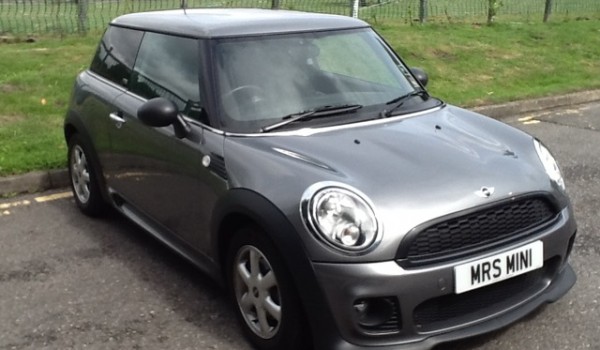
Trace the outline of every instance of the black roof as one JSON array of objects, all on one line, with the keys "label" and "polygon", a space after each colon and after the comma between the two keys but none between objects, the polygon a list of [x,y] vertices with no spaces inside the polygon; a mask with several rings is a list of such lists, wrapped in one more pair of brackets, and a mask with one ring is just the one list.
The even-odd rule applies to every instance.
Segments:
[{"label": "black roof", "polygon": [[344,16],[280,10],[256,9],[216,9],[197,9],[158,11],[127,14],[114,19],[110,24],[127,27],[150,30],[196,37],[223,37],[270,34],[277,33],[331,30],[368,27],[368,24],[360,20]]}]

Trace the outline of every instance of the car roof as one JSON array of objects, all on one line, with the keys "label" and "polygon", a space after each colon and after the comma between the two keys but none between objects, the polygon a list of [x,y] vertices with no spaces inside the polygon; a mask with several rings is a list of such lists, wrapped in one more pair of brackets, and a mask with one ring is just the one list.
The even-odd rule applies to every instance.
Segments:
[{"label": "car roof", "polygon": [[360,20],[344,16],[281,10],[257,9],[214,9],[195,9],[142,12],[123,15],[113,20],[111,25],[196,37],[208,38],[217,37],[247,36],[280,33],[333,30],[368,27],[368,24]]}]

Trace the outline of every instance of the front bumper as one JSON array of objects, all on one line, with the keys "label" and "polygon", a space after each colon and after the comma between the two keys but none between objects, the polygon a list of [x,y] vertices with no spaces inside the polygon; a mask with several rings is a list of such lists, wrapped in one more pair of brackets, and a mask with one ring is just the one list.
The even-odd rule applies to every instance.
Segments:
[{"label": "front bumper", "polygon": [[[560,215],[561,219],[551,227],[536,235],[497,250],[463,260],[432,266],[404,269],[396,261],[356,264],[313,263],[318,282],[322,288],[339,332],[339,339],[330,341],[334,349],[429,349],[437,344],[485,333],[505,326],[523,317],[544,303],[553,302],[566,293],[575,284],[575,274],[567,262],[576,229],[569,210],[565,209]],[[535,241],[542,241],[544,245],[544,266],[540,269],[503,281],[458,295],[454,293],[454,266],[513,249]],[[378,300],[385,300],[394,310],[390,321],[380,327],[367,327],[361,322],[355,305],[362,300]]]}]

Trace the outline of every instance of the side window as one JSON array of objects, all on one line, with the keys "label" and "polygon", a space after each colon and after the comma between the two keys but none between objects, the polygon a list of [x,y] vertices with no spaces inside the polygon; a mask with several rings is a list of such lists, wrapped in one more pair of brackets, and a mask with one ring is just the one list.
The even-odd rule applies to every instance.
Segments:
[{"label": "side window", "polygon": [[195,39],[186,38],[147,32],[144,37],[139,52],[130,86],[131,91],[145,98],[164,97],[175,103],[183,114],[202,122],[207,123],[201,104],[199,82],[199,42]]},{"label": "side window", "polygon": [[141,31],[112,26],[106,31],[99,45],[91,65],[90,69],[94,72],[106,78],[115,83],[124,87],[128,85],[138,49],[143,35]]}]

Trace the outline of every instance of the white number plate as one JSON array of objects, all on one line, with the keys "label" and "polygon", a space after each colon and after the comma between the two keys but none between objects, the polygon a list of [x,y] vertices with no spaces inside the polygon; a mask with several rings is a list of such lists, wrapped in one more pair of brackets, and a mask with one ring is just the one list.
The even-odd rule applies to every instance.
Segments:
[{"label": "white number plate", "polygon": [[455,293],[458,294],[485,286],[543,267],[543,241],[537,241],[526,245],[506,252],[465,264],[454,267],[455,285]]}]

